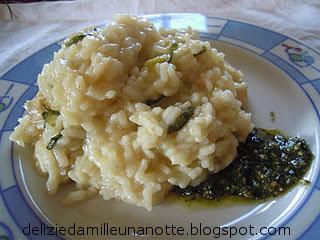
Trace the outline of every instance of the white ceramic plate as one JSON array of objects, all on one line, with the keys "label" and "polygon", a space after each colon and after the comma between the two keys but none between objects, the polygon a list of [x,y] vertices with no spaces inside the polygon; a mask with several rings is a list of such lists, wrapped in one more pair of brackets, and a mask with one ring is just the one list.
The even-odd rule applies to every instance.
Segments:
[{"label": "white ceramic plate", "polygon": [[[320,71],[320,55],[314,50],[295,40],[276,32],[249,24],[236,21],[195,14],[146,15],[157,27],[182,28],[189,26],[200,32],[201,38],[212,42],[212,46],[225,53],[227,61],[243,72],[249,87],[249,101],[254,123],[260,127],[281,129],[291,135],[304,137],[310,145],[315,156],[312,166],[305,178],[311,181],[311,185],[307,186],[299,185],[283,196],[266,202],[253,204],[236,204],[220,205],[210,208],[189,209],[178,205],[165,203],[155,207],[150,213],[144,209],[113,201],[104,201],[99,197],[71,207],[62,207],[60,202],[64,195],[63,188],[56,196],[48,197],[45,188],[45,178],[34,169],[31,151],[19,148],[7,139],[17,123],[17,119],[23,114],[23,103],[34,96],[37,90],[36,79],[44,64],[51,60],[54,52],[60,48],[59,42],[52,44],[19,63],[0,77],[0,199],[0,239],[61,239],[65,237],[54,235],[48,235],[49,226],[72,227],[75,222],[75,228],[97,227],[99,236],[70,236],[74,239],[123,239],[125,236],[111,236],[110,227],[122,227],[121,232],[127,226],[144,227],[153,226],[159,235],[166,226],[184,227],[184,239],[213,239],[221,235],[219,239],[230,239],[231,234],[238,232],[232,239],[317,239],[320,234],[320,206],[319,153]],[[272,123],[269,116],[270,111],[276,112],[276,120]],[[177,236],[163,234],[157,238],[177,238]],[[287,229],[285,234],[279,227],[290,227],[290,237]],[[198,235],[191,236],[191,223],[195,234],[198,227]],[[219,233],[218,226],[239,228],[227,228]],[[100,231],[107,228],[108,223],[109,232]],[[36,227],[32,234],[31,227]],[[69,229],[71,235],[74,231]]]}]

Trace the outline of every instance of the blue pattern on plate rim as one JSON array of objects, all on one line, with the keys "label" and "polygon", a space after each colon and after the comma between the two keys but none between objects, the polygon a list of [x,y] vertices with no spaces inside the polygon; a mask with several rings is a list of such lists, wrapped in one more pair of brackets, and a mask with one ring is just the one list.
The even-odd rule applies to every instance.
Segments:
[{"label": "blue pattern on plate rim", "polygon": [[9,95],[9,94],[13,86],[13,84],[11,84],[2,97],[1,95],[0,98],[0,113],[8,109],[12,103],[13,99],[14,98]]},{"label": "blue pattern on plate rim", "polygon": [[312,65],[315,61],[314,57],[311,54],[310,56],[308,50],[303,50],[302,48],[298,47],[297,47],[283,43],[283,44],[280,45],[285,48],[285,51],[288,55],[291,62],[300,67],[306,67]]},{"label": "blue pattern on plate rim", "polygon": [[14,105],[5,122],[3,126],[2,131],[12,131],[15,126],[16,126],[18,122],[17,121],[20,116],[22,116],[23,112],[24,112],[24,108],[20,107],[25,103],[25,101],[30,99],[34,97],[34,96],[38,90],[39,89],[35,86],[33,86],[31,85],[17,100],[16,104]]},{"label": "blue pattern on plate rim", "polygon": [[0,240],[10,240],[14,238],[12,231],[10,229],[4,222],[0,221]]},{"label": "blue pattern on plate rim", "polygon": [[[188,25],[188,18],[191,22],[196,19],[200,21],[198,26],[204,26],[206,29],[199,29],[201,38],[226,42],[257,54],[271,62],[289,75],[296,83],[309,99],[315,110],[320,121],[320,115],[312,98],[303,87],[306,84],[310,84],[320,95],[320,54],[301,43],[294,40],[279,33],[260,27],[246,23],[220,18],[195,14],[164,14],[162,15],[147,15],[146,17],[155,23],[156,26],[171,27],[181,24]],[[0,145],[3,132],[12,130],[17,123],[17,119],[23,114],[23,110],[22,106],[25,101],[32,98],[36,94],[37,88],[34,84],[41,70],[43,65],[51,60],[54,52],[60,48],[60,44],[54,43],[32,55],[12,68],[3,75],[0,79],[12,82],[5,92],[0,98],[0,117],[2,112],[6,111],[13,102],[14,98],[19,98],[12,108],[0,132]],[[15,185],[3,189],[0,181],[0,194],[12,219],[21,230],[21,224],[27,219],[35,224],[41,225],[39,223],[47,224],[34,211],[24,196],[17,181],[13,161],[13,144],[11,144],[11,158],[12,174],[14,175]],[[320,214],[306,230],[300,236],[301,239],[308,239],[319,235],[320,231]],[[314,182],[308,195],[300,205],[289,215],[285,219],[280,225],[284,226],[297,215],[308,201],[314,191],[320,189]],[[19,96],[15,96],[11,90],[15,83],[28,85],[28,88]],[[0,236],[4,239],[15,239],[13,234],[9,227],[4,223],[0,221],[0,229],[4,229],[6,235]],[[306,68],[311,68],[315,71],[311,77],[303,70]],[[279,56],[271,50],[277,47],[283,49]],[[40,239],[36,235],[28,238],[31,239]],[[316,182],[320,182],[319,173]],[[61,239],[59,236],[49,239]],[[291,44],[292,40],[297,44]],[[220,21],[216,24],[211,22]]]},{"label": "blue pattern on plate rim", "polygon": [[257,47],[267,51],[271,49],[287,38],[279,33],[274,32],[261,28],[257,26],[251,25],[245,23],[229,20],[226,25],[226,26],[222,31],[221,36],[228,37],[245,42],[249,44]]},{"label": "blue pattern on plate rim", "polygon": [[320,79],[313,81],[312,84],[314,87],[315,88],[316,88],[319,93],[320,91]]},{"label": "blue pattern on plate rim", "polygon": [[[52,53],[56,51],[60,49],[60,46],[57,44],[52,44],[47,47],[37,52],[31,56],[24,60],[14,67],[12,68],[4,74],[1,78],[1,79],[8,80],[13,82],[17,82],[27,84],[29,85],[35,83],[37,79],[38,74],[41,72],[43,65],[38,64],[41,63],[48,63],[52,58]],[[26,73],[28,74],[26,77]]]}]

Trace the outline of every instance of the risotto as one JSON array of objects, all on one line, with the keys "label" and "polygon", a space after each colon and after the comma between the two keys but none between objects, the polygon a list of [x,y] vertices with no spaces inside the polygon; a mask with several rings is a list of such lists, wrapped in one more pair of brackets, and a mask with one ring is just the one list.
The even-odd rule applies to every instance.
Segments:
[{"label": "risotto", "polygon": [[244,141],[253,128],[249,113],[243,110],[247,95],[247,86],[243,80],[242,73],[224,61],[224,54],[211,47],[209,42],[199,40],[194,32],[189,28],[185,30],[167,29],[156,30],[153,24],[142,18],[128,15],[118,15],[111,24],[101,29],[88,28],[69,37],[50,63],[46,64],[38,78],[39,91],[33,99],[25,103],[26,114],[21,118],[10,139],[22,146],[33,144],[36,168],[48,176],[46,187],[50,194],[56,193],[60,185],[69,182],[74,183],[76,190],[68,194],[64,200],[66,204],[85,199],[89,196],[98,193],[106,200],[115,199],[151,210],[153,206],[162,201],[173,186],[185,187],[197,185],[206,179],[209,173],[216,173],[230,164],[236,156],[238,143]]}]

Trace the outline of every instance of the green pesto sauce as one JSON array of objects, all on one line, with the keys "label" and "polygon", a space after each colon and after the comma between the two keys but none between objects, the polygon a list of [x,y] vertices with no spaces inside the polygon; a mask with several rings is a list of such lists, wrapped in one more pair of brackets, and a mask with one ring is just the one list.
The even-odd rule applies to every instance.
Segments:
[{"label": "green pesto sauce", "polygon": [[303,177],[310,167],[313,157],[313,155],[306,142],[303,138],[293,137],[286,137],[276,130],[254,129],[252,133],[248,136],[245,143],[241,143],[238,147],[238,154],[235,160],[227,167],[223,170],[215,174],[210,175],[206,181],[194,187],[190,186],[183,189],[176,187],[172,191],[178,196],[183,196],[186,203],[189,201],[202,199],[202,202],[208,203],[208,200],[223,200],[226,198],[233,198],[249,200],[261,200],[278,196],[288,191],[291,187],[300,182]]}]

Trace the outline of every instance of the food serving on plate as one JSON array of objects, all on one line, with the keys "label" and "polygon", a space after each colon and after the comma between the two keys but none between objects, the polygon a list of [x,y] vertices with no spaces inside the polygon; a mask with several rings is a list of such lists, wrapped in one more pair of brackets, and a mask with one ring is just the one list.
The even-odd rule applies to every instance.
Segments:
[{"label": "food serving on plate", "polygon": [[38,79],[39,91],[35,98],[25,104],[27,112],[13,132],[10,138],[22,146],[32,144],[35,148],[34,152],[37,168],[48,175],[47,186],[48,192],[54,195],[60,184],[71,182],[75,183],[76,190],[67,195],[64,202],[68,204],[98,193],[105,199],[116,199],[151,210],[154,205],[162,201],[173,188],[189,191],[191,186],[199,186],[224,169],[236,158],[238,144],[244,142],[253,129],[250,114],[243,109],[247,98],[247,86],[241,73],[224,61],[224,55],[211,47],[209,42],[199,40],[194,32],[189,28],[185,30],[156,30],[153,24],[142,18],[124,15],[118,15],[112,23],[102,29],[88,28],[69,37],[50,63],[45,65]]}]

